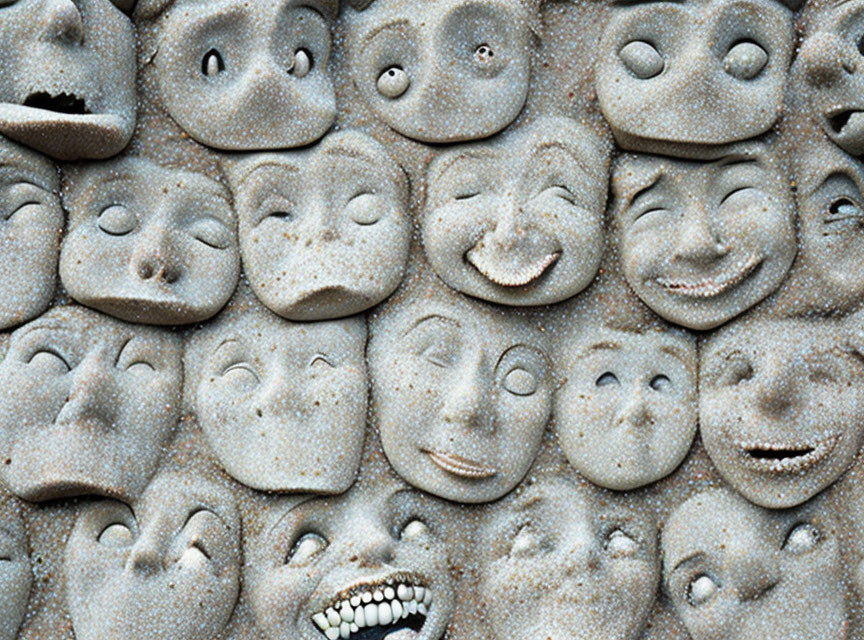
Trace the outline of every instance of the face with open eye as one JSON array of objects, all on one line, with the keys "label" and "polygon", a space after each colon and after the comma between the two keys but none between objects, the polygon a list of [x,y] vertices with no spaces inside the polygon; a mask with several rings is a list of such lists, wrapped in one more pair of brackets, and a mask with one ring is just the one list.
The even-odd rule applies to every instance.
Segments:
[{"label": "face with open eye", "polygon": [[794,222],[794,205],[788,181],[782,171],[770,164],[759,146],[711,163],[694,163],[653,156],[627,156],[616,168],[612,185],[617,203],[614,212],[623,271],[631,288],[651,309],[666,320],[696,330],[712,329],[745,311],[773,292],[785,278],[797,252]]},{"label": "face with open eye", "polygon": [[64,286],[76,301],[127,321],[154,324],[178,324],[203,321],[218,312],[231,296],[239,276],[240,261],[236,232],[236,221],[226,192],[218,183],[199,174],[160,167],[151,161],[137,158],[126,158],[111,163],[86,167],[75,180],[64,201],[70,213],[69,230],[62,245],[59,271]]},{"label": "face with open eye", "polygon": [[811,503],[795,510],[770,511],[751,504],[730,490],[711,490],[692,497],[674,512],[663,529],[662,542],[665,588],[679,616],[694,640],[749,640],[753,638],[784,640],[800,635],[802,628],[812,640],[844,640],[847,636],[843,581],[835,519],[825,504]]},{"label": "face with open eye", "polygon": [[567,380],[555,396],[555,410],[558,439],[570,464],[595,484],[617,490],[629,490],[652,483],[670,474],[683,460],[690,448],[697,427],[697,399],[696,382],[698,363],[695,342],[684,335],[655,331],[639,334],[599,327],[577,330],[564,338],[558,348],[559,373]]},{"label": "face with open eye", "polygon": [[119,153],[131,138],[136,119],[135,72],[135,34],[129,19],[108,0],[0,0],[0,101],[0,133],[58,159],[106,158]]},{"label": "face with open eye", "polygon": [[609,149],[595,132],[567,118],[548,117],[490,142],[461,147],[437,157],[428,172],[429,192],[423,223],[423,240],[427,256],[438,275],[451,287],[482,299],[509,305],[538,305],[558,302],[577,294],[591,283],[598,269],[603,249],[603,213],[606,201]]},{"label": "face with open eye", "polygon": [[182,379],[181,348],[178,340],[163,330],[129,325],[78,307],[56,307],[12,334],[7,354],[0,365],[0,380],[5,388],[16,390],[0,396],[0,481],[21,498],[38,501],[93,493],[126,499],[138,496],[157,467],[162,447],[166,445],[179,416]]},{"label": "face with open eye", "polygon": [[587,640],[597,638],[608,640],[635,640],[640,637],[656,595],[660,574],[655,523],[640,511],[611,501],[605,503],[597,490],[578,487],[565,477],[546,476],[489,510],[481,537],[480,555],[483,560],[479,591],[485,610],[496,613],[487,616],[494,638],[512,638],[516,629],[519,640]]},{"label": "face with open eye", "polygon": [[357,485],[342,496],[330,499],[305,500],[296,506],[276,512],[278,517],[254,541],[249,571],[254,573],[247,581],[252,612],[259,629],[267,640],[294,638],[302,640],[335,640],[341,637],[399,638],[403,640],[438,640],[443,637],[454,610],[454,592],[447,566],[446,545],[441,533],[445,522],[439,502],[386,476],[377,486]]},{"label": "face with open eye", "polygon": [[527,98],[532,44],[530,26],[532,16],[520,0],[441,0],[419,3],[408,0],[377,0],[367,10],[347,13],[349,66],[354,83],[375,114],[388,125],[405,136],[425,142],[442,143],[484,138],[502,130],[518,116]]},{"label": "face with open eye", "polygon": [[0,601],[0,640],[12,640],[16,638],[18,629],[26,613],[29,593],[33,579],[28,552],[28,546],[22,519],[8,501],[5,505],[0,505],[0,591],[5,595]]},{"label": "face with open eye", "polygon": [[701,353],[699,407],[701,436],[710,457],[722,476],[750,501],[769,508],[783,508],[803,503],[835,481],[852,462],[860,446],[864,422],[864,361],[857,348],[846,342],[849,330],[836,321],[783,319],[737,323],[711,337]]},{"label": "face with open eye", "polygon": [[64,557],[67,601],[76,638],[80,640],[101,640],[142,637],[164,640],[212,640],[227,623],[239,595],[240,549],[240,522],[232,496],[227,490],[204,479],[175,473],[158,475],[133,510],[121,502],[103,501],[85,507],[69,538]]}]

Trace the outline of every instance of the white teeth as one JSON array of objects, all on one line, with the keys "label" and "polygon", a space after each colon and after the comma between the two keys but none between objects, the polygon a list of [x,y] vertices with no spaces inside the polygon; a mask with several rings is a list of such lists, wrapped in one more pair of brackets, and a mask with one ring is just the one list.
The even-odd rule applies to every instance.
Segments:
[{"label": "white teeth", "polygon": [[339,628],[338,627],[342,620],[341,616],[331,607],[326,610],[325,612],[327,619],[331,626]]},{"label": "white teeth", "polygon": [[423,603],[427,606],[431,605],[432,600],[432,596],[431,591],[427,589],[425,592],[423,599]]},{"label": "white teeth", "polygon": [[384,597],[388,600],[393,600],[395,597],[395,592],[393,588],[389,586],[387,586],[384,590]]},{"label": "white teeth", "polygon": [[410,614],[407,604],[403,606],[402,615],[402,619],[407,618]]},{"label": "white teeth", "polygon": [[403,584],[399,584],[397,587],[397,595],[399,599],[405,601],[413,599],[413,589]]},{"label": "white teeth", "polygon": [[376,602],[380,602],[384,599],[384,595],[382,591],[380,590],[375,590],[373,593],[373,598]]},{"label": "white teeth", "polygon": [[326,616],[323,613],[319,612],[312,616],[313,621],[322,631],[326,631],[330,626],[329,622]]},{"label": "white teeth", "polygon": [[348,622],[343,621],[340,625],[340,630],[339,628],[340,635],[341,640],[347,640],[350,636],[350,626]]},{"label": "white teeth", "polygon": [[344,601],[341,608],[339,613],[341,617],[342,621],[350,623],[354,621],[354,610],[350,606],[347,601]]},{"label": "white teeth", "polygon": [[417,607],[419,613],[426,615],[428,610],[427,609],[427,605],[423,603],[419,603]]},{"label": "white teeth", "polygon": [[328,640],[337,640],[340,636],[340,632],[338,628],[334,627],[330,627],[324,632]]},{"label": "white teeth", "polygon": [[351,633],[357,633],[359,630],[359,628],[357,624],[355,623],[351,623],[350,625],[350,629]]},{"label": "white teeth", "polygon": [[410,614],[414,614],[418,612],[418,608],[416,600],[412,600],[408,602],[407,603],[407,607]]},{"label": "white teeth", "polygon": [[372,595],[371,593],[367,591],[362,594],[361,598],[363,603],[370,603],[372,600]]},{"label": "white teeth", "polygon": [[360,605],[361,601],[360,597],[355,595],[350,598],[350,603],[352,607],[356,607]]},{"label": "white teeth", "polygon": [[365,611],[363,606],[356,607],[354,612],[355,614],[355,623],[361,628],[366,626]]},{"label": "white teeth", "polygon": [[403,613],[403,608],[402,603],[398,600],[394,600],[389,604],[392,610],[392,614],[393,620],[397,620],[401,618]]},{"label": "white teeth", "polygon": [[378,621],[380,625],[389,625],[393,620],[393,615],[391,607],[387,602],[383,602],[378,605]]},{"label": "white teeth", "polygon": [[365,617],[367,626],[374,626],[378,625],[378,606],[374,604],[367,604],[364,609],[365,613]]},{"label": "white teeth", "polygon": [[425,591],[425,587],[415,585],[414,590],[414,599],[418,602],[422,602],[424,597]]}]

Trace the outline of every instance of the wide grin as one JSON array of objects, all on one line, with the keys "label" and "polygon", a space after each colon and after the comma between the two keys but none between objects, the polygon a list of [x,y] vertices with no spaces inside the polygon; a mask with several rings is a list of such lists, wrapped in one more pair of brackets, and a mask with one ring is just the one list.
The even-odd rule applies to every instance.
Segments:
[{"label": "wide grin", "polygon": [[73,115],[90,115],[91,111],[87,108],[85,100],[73,94],[61,93],[57,95],[52,95],[46,92],[34,92],[27,97],[23,103],[23,106],[59,113]]},{"label": "wide grin", "polygon": [[463,260],[477,270],[480,274],[493,283],[502,287],[513,288],[526,286],[541,278],[560,258],[562,251],[549,239],[542,237],[521,242],[516,246],[502,247],[499,243],[482,239],[463,255]]},{"label": "wide grin", "polygon": [[813,466],[822,460],[832,451],[838,440],[835,435],[818,442],[798,442],[790,443],[746,441],[737,443],[748,466],[762,472],[785,473],[802,471]]},{"label": "wide grin", "polygon": [[709,298],[717,296],[736,286],[752,274],[762,264],[762,258],[757,255],[751,255],[747,260],[740,264],[734,272],[693,282],[663,278],[656,278],[655,282],[672,294],[698,298]]},{"label": "wide grin", "polygon": [[438,451],[421,449],[423,453],[427,454],[433,463],[443,470],[451,474],[465,478],[474,479],[479,479],[488,478],[496,475],[498,471],[494,468],[488,467],[479,462],[454,454],[450,454]]}]

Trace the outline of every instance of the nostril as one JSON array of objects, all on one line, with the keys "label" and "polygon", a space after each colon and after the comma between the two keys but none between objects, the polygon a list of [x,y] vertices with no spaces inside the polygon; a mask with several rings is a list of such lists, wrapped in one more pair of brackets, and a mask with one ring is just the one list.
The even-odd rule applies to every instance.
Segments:
[{"label": "nostril", "polygon": [[179,272],[172,270],[168,270],[163,273],[163,278],[166,283],[172,284],[179,279]]},{"label": "nostril", "polygon": [[263,417],[263,413],[261,409],[259,408],[257,409],[256,410],[256,414],[258,418],[262,418]]},{"label": "nostril", "polygon": [[144,280],[147,280],[152,278],[154,274],[154,269],[152,265],[148,263],[143,263],[138,266],[137,272],[140,278]]}]

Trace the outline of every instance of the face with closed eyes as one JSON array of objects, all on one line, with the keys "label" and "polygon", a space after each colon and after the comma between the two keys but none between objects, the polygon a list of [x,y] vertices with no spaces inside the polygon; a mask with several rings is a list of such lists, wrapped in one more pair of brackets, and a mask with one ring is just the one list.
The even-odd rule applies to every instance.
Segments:
[{"label": "face with closed eyes", "polygon": [[172,473],[158,476],[133,509],[117,501],[102,501],[86,507],[72,531],[65,552],[66,597],[76,638],[82,640],[144,637],[168,640],[211,640],[227,623],[238,597],[240,561],[240,523],[233,498],[227,490],[201,478]]},{"label": "face with closed eyes", "polygon": [[86,167],[76,177],[65,199],[70,215],[68,233],[63,243],[60,260],[60,277],[70,295],[81,303],[127,321],[154,324],[178,324],[203,321],[219,311],[234,291],[239,274],[240,261],[236,235],[236,222],[227,194],[219,184],[199,174],[164,168],[148,160],[127,158],[109,164]]},{"label": "face with closed eyes", "polygon": [[356,131],[331,134],[317,147],[304,151],[254,156],[235,168],[231,178],[239,215],[239,234],[245,272],[257,297],[272,311],[291,320],[316,320],[336,318],[358,313],[382,301],[397,287],[403,277],[412,227],[407,211],[407,184],[405,176],[380,143]]},{"label": "face with closed eyes", "polygon": [[655,312],[668,321],[698,330],[713,329],[756,304],[780,286],[796,255],[793,200],[785,175],[767,161],[766,154],[757,148],[710,163],[693,163],[652,156],[626,156],[613,175],[613,189],[617,203],[615,214],[623,272],[632,290]]},{"label": "face with closed eyes", "polygon": [[138,496],[155,470],[160,455],[179,416],[182,371],[180,346],[176,338],[158,329],[129,325],[78,307],[57,307],[13,333],[5,359],[0,364],[0,379],[5,387],[17,392],[0,396],[0,455],[0,479],[13,493],[27,500],[44,500],[92,493],[129,499]]},{"label": "face with closed eyes", "polygon": [[847,342],[848,329],[836,321],[783,319],[733,325],[710,338],[701,354],[699,408],[702,439],[712,460],[722,476],[750,501],[771,508],[783,508],[803,503],[832,483],[846,470],[858,451],[864,427],[864,361],[857,349]]},{"label": "face with closed eyes", "polygon": [[709,145],[725,144],[754,137],[769,130],[779,115],[786,77],[792,54],[794,38],[791,11],[770,0],[689,0],[685,2],[649,2],[615,8],[601,41],[595,73],[599,105],[619,144],[626,149],[658,152],[658,144]]},{"label": "face with closed eyes", "polygon": [[524,129],[499,137],[493,142],[462,147],[437,157],[428,172],[429,192],[423,223],[423,240],[427,256],[438,275],[453,288],[489,301],[514,305],[535,305],[555,303],[577,294],[594,279],[603,250],[603,213],[606,200],[608,149],[594,132],[566,118],[544,118]]},{"label": "face with closed eyes", "polygon": [[662,541],[665,587],[679,616],[694,640],[742,640],[756,638],[775,640],[793,638],[807,628],[807,637],[816,640],[841,640],[847,637],[847,621],[844,609],[844,590],[835,520],[825,504],[812,503],[791,511],[770,511],[753,505],[731,491],[711,490],[692,497],[673,513],[663,530]]},{"label": "face with closed eyes", "polygon": [[529,80],[532,37],[529,24],[533,18],[520,0],[441,0],[419,3],[408,0],[376,0],[367,10],[347,13],[349,66],[354,83],[375,114],[388,125],[405,136],[425,142],[440,143],[484,138],[502,130],[518,116],[526,100]]},{"label": "face with closed eyes", "polygon": [[12,640],[16,638],[18,629],[26,613],[28,598],[32,582],[32,576],[26,536],[22,520],[9,501],[4,505],[0,505],[0,591],[5,595],[0,602],[0,640]]}]

